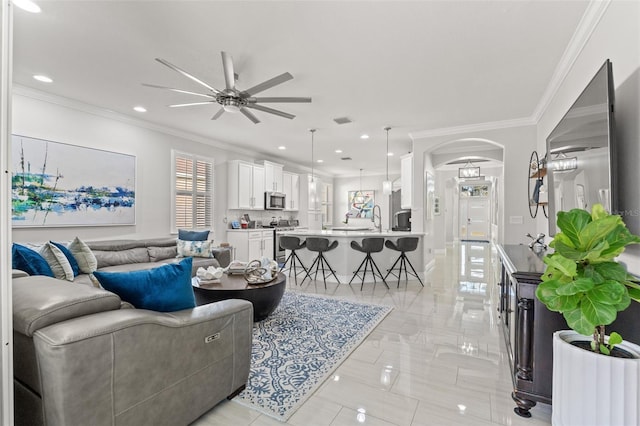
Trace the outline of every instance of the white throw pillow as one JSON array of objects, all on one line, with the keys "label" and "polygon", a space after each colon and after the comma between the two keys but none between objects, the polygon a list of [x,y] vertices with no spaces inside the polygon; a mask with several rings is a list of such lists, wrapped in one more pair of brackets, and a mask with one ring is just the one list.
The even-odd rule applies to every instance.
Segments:
[{"label": "white throw pillow", "polygon": [[213,242],[212,240],[202,241],[195,241],[177,240],[177,258],[186,257],[203,257],[208,258],[212,257],[212,246]]},{"label": "white throw pillow", "polygon": [[55,278],[70,281],[74,281],[74,274],[70,263],[67,258],[61,250],[50,242],[48,242],[42,246],[39,252],[41,256],[45,259],[51,268]]},{"label": "white throw pillow", "polygon": [[69,244],[68,248],[78,262],[79,268],[81,272],[89,274],[93,272],[97,269],[97,260],[95,256],[89,247],[77,237]]}]

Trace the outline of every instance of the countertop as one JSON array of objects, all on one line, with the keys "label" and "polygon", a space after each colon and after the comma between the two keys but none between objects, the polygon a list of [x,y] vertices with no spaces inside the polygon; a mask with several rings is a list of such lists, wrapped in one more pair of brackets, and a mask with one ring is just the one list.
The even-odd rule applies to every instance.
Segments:
[{"label": "countertop", "polygon": [[549,252],[545,251],[537,253],[532,250],[526,245],[507,244],[498,246],[498,250],[509,273],[518,278],[523,278],[535,280],[539,280],[546,267],[541,259]]},{"label": "countertop", "polygon": [[351,231],[341,230],[304,230],[300,230],[286,231],[282,232],[282,235],[300,236],[311,236],[330,237],[337,238],[342,237],[346,238],[361,237],[395,237],[393,238],[413,236],[418,237],[423,237],[425,234],[408,231],[398,231],[384,230],[381,232],[374,230],[355,230]]},{"label": "countertop", "polygon": [[275,229],[273,228],[268,228],[264,227],[266,228],[246,228],[232,229],[228,229],[225,231],[230,232],[242,232],[261,231],[272,231]]}]

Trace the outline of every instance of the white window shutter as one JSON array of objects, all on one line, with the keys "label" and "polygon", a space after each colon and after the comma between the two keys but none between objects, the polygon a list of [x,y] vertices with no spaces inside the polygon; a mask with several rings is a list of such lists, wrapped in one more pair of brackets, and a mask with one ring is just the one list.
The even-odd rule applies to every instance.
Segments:
[{"label": "white window shutter", "polygon": [[174,186],[173,191],[173,233],[180,229],[211,229],[213,224],[213,190],[214,164],[213,160],[173,151]]}]

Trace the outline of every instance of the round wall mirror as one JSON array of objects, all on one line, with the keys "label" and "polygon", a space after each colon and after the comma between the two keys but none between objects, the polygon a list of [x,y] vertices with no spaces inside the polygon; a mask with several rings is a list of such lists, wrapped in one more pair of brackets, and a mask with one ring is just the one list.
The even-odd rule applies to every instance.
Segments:
[{"label": "round wall mirror", "polygon": [[547,172],[546,163],[546,156],[541,159],[538,155],[537,151],[533,151],[531,155],[527,172],[528,198],[529,211],[532,218],[536,217],[540,208],[541,208],[545,216],[548,217],[547,210],[547,197],[546,190],[544,186],[544,178]]}]

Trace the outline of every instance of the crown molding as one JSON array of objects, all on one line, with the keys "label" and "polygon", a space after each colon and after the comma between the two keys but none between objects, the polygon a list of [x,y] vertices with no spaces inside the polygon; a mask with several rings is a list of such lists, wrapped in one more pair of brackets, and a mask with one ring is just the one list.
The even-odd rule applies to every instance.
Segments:
[{"label": "crown molding", "polygon": [[52,94],[35,89],[20,85],[14,83],[13,88],[13,94],[57,105],[90,114],[159,132],[168,135],[212,146],[223,150],[248,156],[252,158],[255,154],[255,151],[241,148],[196,134],[157,124],[116,112],[100,107],[62,96]]},{"label": "crown molding", "polygon": [[515,119],[436,129],[408,133],[413,142],[417,139],[464,133],[533,125],[537,125],[546,110],[582,51],[605,13],[612,0],[591,0],[588,5],[553,74],[551,79],[531,116]]},{"label": "crown molding", "polygon": [[611,0],[592,0],[589,3],[579,23],[560,60],[548,85],[532,115],[533,120],[538,123],[544,112],[549,106],[567,76],[595,30],[611,2]]},{"label": "crown molding", "polygon": [[522,118],[499,121],[480,123],[468,125],[458,126],[428,130],[409,133],[409,135],[413,141],[424,138],[450,135],[455,134],[475,132],[516,127],[531,126],[536,124],[532,117],[524,117]]}]

